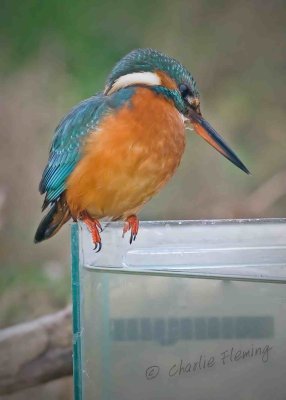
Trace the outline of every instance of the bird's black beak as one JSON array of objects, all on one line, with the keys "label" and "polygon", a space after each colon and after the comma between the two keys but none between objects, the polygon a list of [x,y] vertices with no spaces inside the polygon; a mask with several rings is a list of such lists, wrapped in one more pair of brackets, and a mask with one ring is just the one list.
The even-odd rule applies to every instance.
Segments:
[{"label": "bird's black beak", "polygon": [[191,108],[189,108],[187,116],[190,122],[196,133],[209,143],[212,146],[225,157],[235,165],[243,171],[248,174],[250,174],[249,170],[246,167],[242,162],[226,143],[224,140],[211,126],[201,115],[200,112],[196,112]]}]

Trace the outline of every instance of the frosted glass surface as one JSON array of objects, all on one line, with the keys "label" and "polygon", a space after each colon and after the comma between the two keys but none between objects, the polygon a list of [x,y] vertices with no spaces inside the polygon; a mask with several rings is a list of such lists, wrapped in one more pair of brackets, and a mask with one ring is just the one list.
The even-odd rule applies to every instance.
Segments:
[{"label": "frosted glass surface", "polygon": [[286,365],[286,288],[284,284],[286,275],[286,225],[284,220],[266,221],[222,221],[143,224],[135,245],[130,246],[127,239],[121,239],[121,224],[110,224],[103,233],[103,252],[94,253],[88,232],[81,226],[79,230],[80,254],[79,270],[80,274],[80,324],[82,391],[83,400],[230,400],[286,400],[285,373]]},{"label": "frosted glass surface", "polygon": [[130,247],[128,234],[122,240],[122,223],[111,223],[107,225],[102,233],[103,248],[100,253],[94,253],[89,232],[84,225],[80,226],[81,233],[82,263],[91,268],[105,268],[136,272],[146,272],[181,273],[195,276],[199,275],[203,277],[222,277],[264,279],[282,280],[286,279],[286,219],[270,219],[268,220],[232,220],[147,222],[141,223],[139,233],[135,242]]}]

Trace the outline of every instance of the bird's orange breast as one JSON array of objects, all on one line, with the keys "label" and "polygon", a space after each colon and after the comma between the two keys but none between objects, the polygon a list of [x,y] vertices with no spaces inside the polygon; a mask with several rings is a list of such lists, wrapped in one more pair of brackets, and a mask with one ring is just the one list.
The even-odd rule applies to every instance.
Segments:
[{"label": "bird's orange breast", "polygon": [[180,162],[185,146],[185,133],[183,120],[173,104],[160,95],[154,94],[149,88],[139,88],[133,97],[131,105],[127,104],[115,113],[105,116],[95,132],[90,134],[84,146],[82,157],[77,166],[67,181],[66,198],[72,214],[76,219],[81,211],[86,210],[94,217],[101,218],[106,216],[116,218],[125,217],[135,212],[159,190],[173,174]]}]

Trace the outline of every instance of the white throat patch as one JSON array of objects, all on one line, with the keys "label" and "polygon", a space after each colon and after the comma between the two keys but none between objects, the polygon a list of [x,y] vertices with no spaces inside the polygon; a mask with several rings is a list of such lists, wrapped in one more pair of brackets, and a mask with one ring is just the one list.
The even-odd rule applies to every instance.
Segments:
[{"label": "white throat patch", "polygon": [[134,72],[136,73],[131,73],[120,77],[114,82],[112,86],[112,87],[105,93],[109,95],[120,89],[133,85],[140,84],[151,86],[159,85],[161,84],[161,80],[159,76],[155,73],[151,72]]}]

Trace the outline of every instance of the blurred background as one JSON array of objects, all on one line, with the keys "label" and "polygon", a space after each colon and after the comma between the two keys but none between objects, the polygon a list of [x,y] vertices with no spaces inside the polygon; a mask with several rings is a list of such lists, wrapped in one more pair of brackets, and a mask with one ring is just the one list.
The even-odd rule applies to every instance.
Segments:
[{"label": "blurred background", "polygon": [[[107,75],[117,60],[136,47],[151,47],[162,51],[180,60],[194,75],[201,93],[202,112],[207,119],[227,140],[252,172],[251,176],[245,175],[194,134],[188,131],[187,148],[179,170],[167,187],[147,205],[141,214],[141,219],[177,219],[261,217],[284,217],[286,209],[286,146],[285,142],[286,74],[285,40],[286,13],[285,2],[277,0],[270,2],[255,0],[250,1],[204,0],[150,1],[138,2],[127,0],[116,2],[109,0],[64,1],[1,0],[0,27],[0,98],[0,255],[1,259],[0,300],[0,327],[11,325],[64,307],[70,300],[69,267],[70,263],[69,226],[65,227],[56,237],[37,246],[33,244],[34,232],[41,218],[40,212],[42,199],[38,191],[38,184],[47,159],[53,132],[59,120],[76,103],[102,90]],[[29,390],[29,397],[37,390],[36,398],[49,398],[50,389],[54,399],[69,398],[69,381],[46,384],[44,388]],[[20,393],[12,399],[24,399]]]}]

